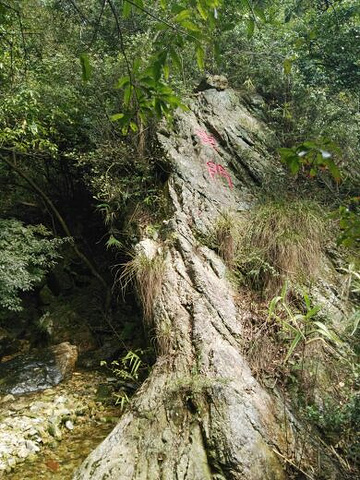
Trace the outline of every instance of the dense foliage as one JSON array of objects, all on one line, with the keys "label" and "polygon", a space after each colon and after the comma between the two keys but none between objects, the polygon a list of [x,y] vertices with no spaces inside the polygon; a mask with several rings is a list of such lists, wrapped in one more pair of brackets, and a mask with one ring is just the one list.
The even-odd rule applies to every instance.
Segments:
[{"label": "dense foliage", "polygon": [[30,291],[44,279],[45,275],[51,268],[59,257],[59,248],[63,241],[59,239],[48,239],[50,233],[42,225],[25,227],[21,222],[11,219],[6,220],[0,220],[0,249],[1,253],[0,264],[0,305],[7,309],[17,311],[21,309],[21,299],[18,293]]}]

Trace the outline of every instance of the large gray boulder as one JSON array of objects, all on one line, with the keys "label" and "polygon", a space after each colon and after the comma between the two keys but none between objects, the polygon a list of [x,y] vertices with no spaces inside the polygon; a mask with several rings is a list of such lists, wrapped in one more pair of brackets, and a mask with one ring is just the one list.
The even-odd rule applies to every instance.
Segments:
[{"label": "large gray boulder", "polygon": [[0,394],[7,394],[20,395],[43,390],[51,387],[59,383],[70,376],[74,369],[77,358],[77,347],[67,342],[62,343],[51,347],[38,352],[21,355],[0,364]]}]

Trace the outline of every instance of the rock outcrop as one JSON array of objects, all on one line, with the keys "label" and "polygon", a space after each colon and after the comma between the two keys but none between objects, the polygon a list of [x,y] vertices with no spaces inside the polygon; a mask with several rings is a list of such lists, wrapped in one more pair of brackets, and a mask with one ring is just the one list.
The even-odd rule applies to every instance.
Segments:
[{"label": "rock outcrop", "polygon": [[51,387],[59,383],[70,376],[74,369],[77,358],[77,348],[68,342],[64,342],[40,352],[20,355],[6,362],[0,363],[0,394],[10,394],[19,395],[43,390]]},{"label": "rock outcrop", "polygon": [[[251,114],[234,91],[211,88],[198,93],[192,103],[190,111],[178,114],[171,133],[164,126],[157,135],[172,169],[168,184],[168,193],[172,214],[165,222],[167,235],[162,244],[165,266],[161,292],[154,300],[152,325],[159,347],[159,356],[150,376],[134,397],[132,404],[110,436],[91,454],[74,476],[75,480],[138,480],[142,479],[185,480],[285,480],[295,472],[305,478],[342,479],[341,471],[311,441],[304,443],[301,427],[276,395],[268,392],[255,380],[242,353],[243,331],[242,319],[246,313],[238,308],[234,298],[235,294],[227,278],[225,265],[213,251],[199,243],[198,236],[208,235],[216,221],[224,211],[239,212],[250,208],[256,197],[257,189],[271,177],[282,176],[282,171],[269,153],[268,147],[274,144],[274,138],[265,125]],[[155,252],[160,245],[154,244],[150,250]]]}]

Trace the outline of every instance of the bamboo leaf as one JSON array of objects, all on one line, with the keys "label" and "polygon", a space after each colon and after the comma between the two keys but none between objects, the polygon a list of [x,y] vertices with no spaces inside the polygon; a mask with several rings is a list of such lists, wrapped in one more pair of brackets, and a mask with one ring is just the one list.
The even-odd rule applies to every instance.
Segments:
[{"label": "bamboo leaf", "polygon": [[122,15],[124,19],[128,18],[130,15],[132,10],[132,6],[127,0],[123,0],[123,6]]},{"label": "bamboo leaf", "polygon": [[111,115],[110,118],[111,121],[116,121],[123,118],[124,116],[124,114],[123,113],[119,113],[117,114]]},{"label": "bamboo leaf", "polygon": [[91,75],[91,67],[88,54],[86,53],[82,53],[79,58],[82,70],[82,78],[84,81],[88,81],[90,79]]},{"label": "bamboo leaf", "polygon": [[174,17],[173,21],[179,23],[180,23],[184,20],[190,18],[193,14],[193,12],[192,11],[188,9],[184,9]]}]

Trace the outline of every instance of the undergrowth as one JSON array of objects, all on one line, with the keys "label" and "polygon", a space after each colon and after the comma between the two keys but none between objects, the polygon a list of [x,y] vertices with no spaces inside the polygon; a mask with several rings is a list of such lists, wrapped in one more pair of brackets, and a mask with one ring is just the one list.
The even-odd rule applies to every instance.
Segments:
[{"label": "undergrowth", "polygon": [[331,324],[331,318],[327,318],[321,308],[315,304],[309,294],[283,289],[282,295],[274,297],[269,306],[267,301],[251,303],[251,297],[241,299],[243,309],[249,313],[244,318],[244,343],[243,348],[253,373],[267,388],[274,389],[281,394],[284,404],[290,402],[296,409],[298,417],[311,422],[310,435],[313,428],[321,434],[324,444],[343,466],[345,470],[356,475],[360,468],[359,441],[360,406],[359,384],[360,374],[357,355],[349,338],[354,331],[335,332]]}]

